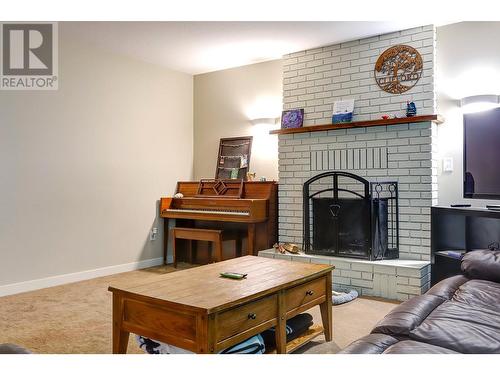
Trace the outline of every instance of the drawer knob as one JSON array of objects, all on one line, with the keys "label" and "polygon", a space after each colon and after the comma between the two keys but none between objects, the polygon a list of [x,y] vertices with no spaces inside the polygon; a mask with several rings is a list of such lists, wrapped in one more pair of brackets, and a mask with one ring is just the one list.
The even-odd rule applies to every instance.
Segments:
[{"label": "drawer knob", "polygon": [[309,291],[306,291],[306,295],[311,296],[315,293],[311,290],[307,290]]},{"label": "drawer knob", "polygon": [[248,319],[252,319],[255,320],[256,318],[256,314],[254,313],[249,313],[248,315]]}]

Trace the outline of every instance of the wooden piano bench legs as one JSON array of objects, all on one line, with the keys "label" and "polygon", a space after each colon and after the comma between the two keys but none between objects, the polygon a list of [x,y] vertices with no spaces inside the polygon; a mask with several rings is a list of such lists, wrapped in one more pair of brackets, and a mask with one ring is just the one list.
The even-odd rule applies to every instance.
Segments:
[{"label": "wooden piano bench legs", "polygon": [[191,241],[195,240],[200,241],[207,241],[212,243],[212,251],[215,250],[215,261],[218,262],[222,261],[222,251],[223,231],[221,230],[202,229],[194,228],[186,228],[176,227],[172,229],[172,239],[173,261],[174,268],[178,267],[177,266],[176,245],[176,239],[182,239],[189,240],[189,246],[190,258],[192,258],[192,246]]}]

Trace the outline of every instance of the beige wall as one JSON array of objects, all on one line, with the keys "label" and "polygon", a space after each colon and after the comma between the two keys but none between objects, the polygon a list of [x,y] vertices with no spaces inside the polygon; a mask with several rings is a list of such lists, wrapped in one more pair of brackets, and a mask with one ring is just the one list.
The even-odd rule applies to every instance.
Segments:
[{"label": "beige wall", "polygon": [[256,172],[258,176],[264,176],[269,180],[278,178],[278,167],[277,136],[268,135],[269,128],[264,125],[251,125],[249,119],[266,117],[279,117],[281,112],[282,84],[282,60],[278,60],[194,76],[194,178],[214,178],[219,140],[223,137],[228,137],[250,135],[254,136],[250,170]]},{"label": "beige wall", "polygon": [[52,92],[0,92],[0,286],[35,279],[162,257],[162,238],[150,243],[148,236],[152,226],[162,226],[157,222],[155,202],[163,195],[173,194],[176,180],[192,178],[192,154],[193,142],[192,113],[193,103],[192,76],[175,72],[92,48],[69,39],[65,32],[66,24],[62,23],[59,30],[59,90]]},{"label": "beige wall", "polygon": [[498,201],[492,201],[463,198],[463,121],[462,112],[458,104],[459,99],[466,96],[480,94],[500,94],[500,49],[495,47],[500,36],[500,22],[464,22],[437,28],[437,52],[436,85],[438,97],[438,112],[444,116],[446,122],[438,127],[438,149],[440,158],[451,157],[454,163],[454,172],[442,173],[442,163],[439,163],[438,190],[439,204],[447,205],[454,203],[469,203],[475,206],[483,206],[489,203],[498,204]]}]

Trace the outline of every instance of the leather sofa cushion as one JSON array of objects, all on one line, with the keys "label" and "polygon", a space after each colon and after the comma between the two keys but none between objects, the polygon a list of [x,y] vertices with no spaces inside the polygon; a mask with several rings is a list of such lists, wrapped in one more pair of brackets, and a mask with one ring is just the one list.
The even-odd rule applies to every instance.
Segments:
[{"label": "leather sofa cushion", "polygon": [[500,295],[500,284],[481,280],[471,280],[464,284],[457,290],[452,299],[441,304],[417,327],[412,330],[409,335],[410,339],[432,344],[462,353],[500,353],[500,307],[498,302]]},{"label": "leather sofa cushion", "polygon": [[484,250],[475,250],[465,254],[461,263],[461,270],[466,276],[472,279],[481,279],[496,282],[500,282],[500,251]]},{"label": "leather sofa cushion", "polygon": [[390,347],[399,341],[399,340],[391,336],[382,334],[370,334],[352,343],[346,348],[339,352],[339,354],[379,354],[383,353],[386,349]]},{"label": "leather sofa cushion", "polygon": [[452,350],[429,344],[415,341],[411,340],[404,340],[396,343],[385,350],[382,354],[417,354],[421,353],[430,354],[460,354]]},{"label": "leather sofa cushion", "polygon": [[488,310],[493,310],[497,313],[500,313],[500,284],[485,280],[470,280],[461,287],[458,293],[453,296],[453,301],[459,302],[468,305]]}]

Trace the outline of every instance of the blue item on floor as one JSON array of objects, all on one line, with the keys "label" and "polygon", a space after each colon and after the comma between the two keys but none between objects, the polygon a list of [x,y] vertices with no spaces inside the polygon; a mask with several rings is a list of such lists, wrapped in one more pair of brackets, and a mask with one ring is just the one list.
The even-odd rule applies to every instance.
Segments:
[{"label": "blue item on floor", "polygon": [[257,334],[242,342],[221,351],[217,354],[263,354],[265,351],[265,346],[264,341],[261,335]]}]

